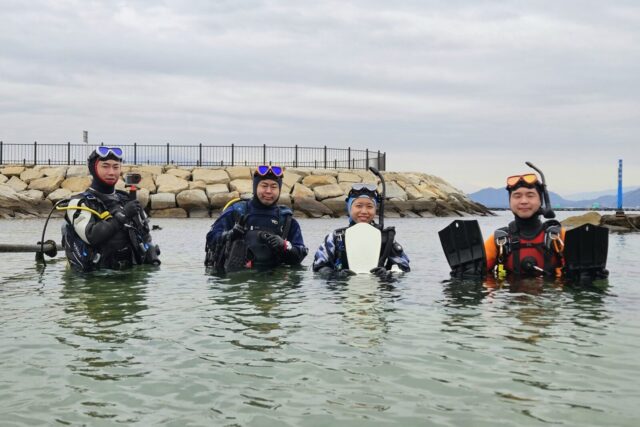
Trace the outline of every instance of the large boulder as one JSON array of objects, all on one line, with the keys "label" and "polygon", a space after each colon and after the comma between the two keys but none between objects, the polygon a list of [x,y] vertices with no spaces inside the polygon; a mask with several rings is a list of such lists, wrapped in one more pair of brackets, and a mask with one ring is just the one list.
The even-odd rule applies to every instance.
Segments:
[{"label": "large boulder", "polygon": [[333,216],[338,217],[347,215],[345,197],[332,197],[334,198],[329,198],[322,201],[323,204],[329,208],[332,212]]},{"label": "large boulder", "polygon": [[148,173],[143,173],[141,174],[142,178],[140,182],[137,187],[139,188],[143,188],[148,189],[150,193],[154,193],[157,191],[157,187],[153,177],[154,176]]},{"label": "large boulder", "polygon": [[150,199],[151,207],[152,211],[157,210],[167,209],[176,207],[176,195],[173,193],[159,193],[155,194],[151,194]]},{"label": "large boulder", "polygon": [[220,169],[209,169],[195,168],[192,173],[192,180],[196,181],[200,180],[205,182],[207,184],[216,184],[221,183],[226,184],[230,182],[229,174],[224,170]]},{"label": "large boulder", "polygon": [[394,199],[407,200],[408,198],[407,194],[397,183],[393,182],[387,182],[386,187],[386,192],[385,197],[388,199]]},{"label": "large boulder", "polygon": [[283,176],[283,186],[287,186],[291,188],[297,183],[301,181],[303,177],[302,175],[286,170]]},{"label": "large boulder", "polygon": [[205,191],[207,186],[207,184],[203,181],[188,181],[189,186],[189,190],[201,190]]},{"label": "large boulder", "polygon": [[209,197],[209,201],[212,208],[217,209],[223,208],[228,202],[234,199],[240,198],[240,193],[235,191],[233,192],[224,193],[210,194]]},{"label": "large boulder", "polygon": [[145,209],[148,205],[150,201],[150,195],[149,190],[142,188],[141,188],[137,190],[136,194],[136,198],[139,202],[143,209]]},{"label": "large boulder", "polygon": [[77,165],[75,166],[69,166],[67,170],[66,175],[67,178],[74,177],[82,177],[89,176],[90,174],[88,167],[85,165]]},{"label": "large boulder", "polygon": [[186,190],[181,192],[177,195],[176,199],[178,206],[188,211],[200,209],[208,210],[209,206],[209,201],[206,194],[204,190]]},{"label": "large boulder", "polygon": [[417,212],[429,212],[434,214],[437,208],[437,202],[434,200],[423,198],[419,199],[413,200],[413,209]]},{"label": "large boulder", "polygon": [[413,185],[412,184],[408,184],[404,189],[407,195],[409,201],[410,200],[414,200],[423,198],[423,194]]},{"label": "large boulder", "polygon": [[582,215],[572,216],[567,218],[560,223],[566,228],[573,228],[581,226],[585,224],[600,225],[602,217],[599,213],[595,212],[588,212]]},{"label": "large boulder", "polygon": [[229,187],[231,191],[236,191],[243,195],[249,194],[253,194],[253,181],[248,179],[237,179],[229,182]]},{"label": "large boulder", "polygon": [[279,199],[277,203],[280,205],[283,205],[287,207],[292,208],[292,199],[290,194],[281,194]]},{"label": "large boulder", "polygon": [[303,198],[311,198],[315,199],[315,195],[313,191],[301,183],[296,183],[294,186],[291,194],[294,200],[297,200]]},{"label": "large boulder", "polygon": [[353,183],[361,182],[362,181],[362,177],[354,173],[345,172],[341,172],[339,173],[338,174],[338,182],[340,183],[344,182]]},{"label": "large boulder", "polygon": [[91,185],[92,179],[90,176],[73,176],[66,179],[61,183],[61,188],[66,189],[73,193],[81,192],[85,190]]},{"label": "large boulder", "polygon": [[41,169],[42,173],[47,177],[58,176],[66,177],[67,168],[66,166],[63,166],[59,167],[55,167],[45,168]]},{"label": "large boulder", "polygon": [[171,175],[188,181],[191,177],[191,172],[187,170],[183,169],[175,168],[171,168],[173,169],[169,169],[164,173],[167,175]]},{"label": "large boulder", "polygon": [[319,218],[325,215],[330,215],[333,213],[332,210],[320,202],[317,201],[313,198],[302,198],[298,199],[294,199],[294,208],[296,211],[300,210],[306,214],[310,217],[315,218]]},{"label": "large boulder", "polygon": [[313,188],[313,192],[317,200],[323,200],[329,198],[335,197],[342,196],[344,193],[341,187],[337,184],[331,184],[327,185],[324,185]]},{"label": "large boulder", "polygon": [[3,175],[0,174],[0,184],[2,184],[6,183],[9,179],[7,176]]},{"label": "large boulder", "polygon": [[61,200],[68,198],[71,196],[72,192],[67,189],[63,188],[60,188],[50,193],[47,197],[52,203],[56,203]]},{"label": "large boulder", "polygon": [[41,178],[32,180],[29,184],[28,189],[33,190],[41,190],[46,196],[59,188],[64,179],[64,176],[49,176]]},{"label": "large boulder", "polygon": [[154,218],[187,218],[188,216],[187,211],[181,208],[167,208],[165,209],[155,210],[151,210],[150,216]]},{"label": "large boulder", "polygon": [[23,166],[7,166],[1,169],[0,168],[0,173],[8,177],[12,177],[14,176],[18,177],[20,176],[22,172],[24,172],[26,168]]},{"label": "large boulder", "polygon": [[247,167],[229,167],[225,170],[228,174],[230,180],[243,179],[250,179],[252,178],[251,173],[251,168]]},{"label": "large boulder", "polygon": [[189,188],[189,184],[186,180],[173,175],[162,174],[156,177],[155,182],[157,186],[157,193],[172,193],[177,194]]},{"label": "large boulder", "polygon": [[148,174],[146,175],[151,175],[154,177],[163,174],[163,170],[164,170],[163,166],[149,165],[146,165],[142,166],[133,166],[130,171],[131,172],[135,173],[139,173],[143,175]]},{"label": "large boulder", "polygon": [[24,182],[28,184],[33,180],[38,179],[44,177],[44,173],[40,170],[32,169],[26,169],[25,171],[20,174],[20,179]]},{"label": "large boulder", "polygon": [[328,175],[309,175],[302,179],[302,184],[311,189],[319,186],[333,184],[337,184],[337,181],[335,177]]},{"label": "large boulder", "polygon": [[[330,176],[336,178],[338,177],[338,172],[337,170],[329,169],[312,169],[311,171],[311,175],[324,176]],[[318,162],[318,167],[324,166],[324,162]]]},{"label": "large boulder", "polygon": [[10,186],[12,188],[17,192],[26,190],[27,186],[28,187],[27,183],[23,182],[18,176],[14,175],[6,182],[6,185]]},{"label": "large boulder", "polygon": [[207,185],[205,190],[208,197],[211,197],[212,195],[219,194],[225,194],[229,192],[228,186],[225,184],[213,184],[211,185]]}]

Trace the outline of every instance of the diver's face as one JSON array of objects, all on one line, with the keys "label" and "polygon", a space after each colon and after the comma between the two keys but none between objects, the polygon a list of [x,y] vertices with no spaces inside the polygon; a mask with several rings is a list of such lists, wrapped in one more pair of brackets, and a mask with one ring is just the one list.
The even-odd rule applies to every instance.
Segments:
[{"label": "diver's face", "polygon": [[376,207],[374,203],[371,199],[365,197],[361,197],[354,200],[351,206],[350,216],[355,223],[371,223],[374,219],[376,212]]},{"label": "diver's face", "polygon": [[512,192],[509,199],[511,211],[517,216],[523,219],[527,219],[537,214],[537,213],[541,206],[540,194],[533,188],[520,187]]},{"label": "diver's face", "polygon": [[263,180],[258,183],[256,191],[257,192],[256,196],[261,203],[267,206],[273,205],[278,199],[280,193],[280,189],[277,182],[273,180],[267,179],[268,180]]},{"label": "diver's face", "polygon": [[98,160],[96,163],[96,173],[99,179],[109,185],[115,185],[120,177],[121,169],[121,162],[114,160]]}]

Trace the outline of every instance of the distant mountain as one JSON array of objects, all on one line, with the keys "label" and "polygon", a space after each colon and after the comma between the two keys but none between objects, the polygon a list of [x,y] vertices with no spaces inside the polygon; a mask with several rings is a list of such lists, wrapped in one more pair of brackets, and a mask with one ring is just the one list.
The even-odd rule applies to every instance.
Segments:
[{"label": "distant mountain", "polygon": [[[579,200],[592,200],[604,196],[613,195],[617,195],[617,188],[613,189],[610,189],[598,191],[586,192],[574,193],[563,196],[567,199],[576,201]],[[640,188],[640,187],[636,186],[630,186],[628,187],[623,187],[623,193],[631,192]]]},{"label": "distant mountain", "polygon": [[[580,200],[576,201],[566,199],[554,192],[549,192],[550,199],[552,207],[561,208],[591,208],[596,203],[602,208],[615,208],[617,205],[617,195],[606,195],[594,199]],[[508,197],[505,188],[486,188],[468,195],[474,201],[482,204],[490,208],[508,208]],[[624,207],[640,207],[640,188],[623,194],[623,203]]]}]

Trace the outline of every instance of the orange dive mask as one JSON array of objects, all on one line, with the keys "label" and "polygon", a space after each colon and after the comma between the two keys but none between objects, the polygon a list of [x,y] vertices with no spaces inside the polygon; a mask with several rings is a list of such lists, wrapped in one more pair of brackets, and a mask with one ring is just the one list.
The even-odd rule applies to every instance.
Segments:
[{"label": "orange dive mask", "polygon": [[507,189],[510,189],[516,186],[522,181],[525,185],[534,185],[539,182],[538,178],[536,174],[525,174],[521,175],[508,176],[507,180]]}]

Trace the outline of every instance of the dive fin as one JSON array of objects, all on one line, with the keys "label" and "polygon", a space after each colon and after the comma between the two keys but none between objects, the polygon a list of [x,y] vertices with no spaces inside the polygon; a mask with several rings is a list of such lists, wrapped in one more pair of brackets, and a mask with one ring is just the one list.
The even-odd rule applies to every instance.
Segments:
[{"label": "dive fin", "polygon": [[565,262],[565,278],[582,281],[586,279],[604,278],[608,276],[606,265],[608,250],[608,228],[589,224],[585,224],[581,226],[566,232],[565,237],[565,244],[563,253]]},{"label": "dive fin", "polygon": [[450,225],[438,232],[444,253],[451,268],[451,275],[458,278],[467,277],[481,277],[485,275],[486,271],[486,258],[483,239],[478,222],[475,220],[455,220]]}]

